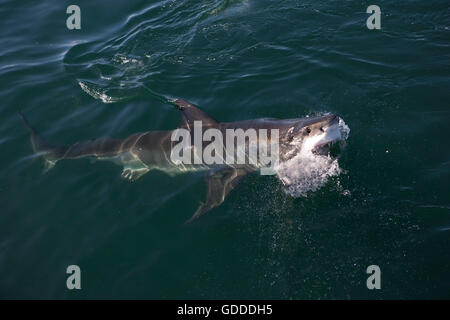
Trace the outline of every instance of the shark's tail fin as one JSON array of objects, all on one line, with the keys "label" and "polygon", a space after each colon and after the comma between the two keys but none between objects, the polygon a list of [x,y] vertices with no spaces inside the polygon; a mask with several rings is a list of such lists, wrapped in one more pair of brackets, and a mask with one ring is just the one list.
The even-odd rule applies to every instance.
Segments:
[{"label": "shark's tail fin", "polygon": [[64,147],[56,147],[51,145],[44,140],[35,129],[31,126],[26,118],[20,110],[19,115],[30,132],[31,136],[31,142],[34,152],[38,155],[42,155],[45,161],[44,166],[44,173],[51,169],[62,156],[64,153]]}]

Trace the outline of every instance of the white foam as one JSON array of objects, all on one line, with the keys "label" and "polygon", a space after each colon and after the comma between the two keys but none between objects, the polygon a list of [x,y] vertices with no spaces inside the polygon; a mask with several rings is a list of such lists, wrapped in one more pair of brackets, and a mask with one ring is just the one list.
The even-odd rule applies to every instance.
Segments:
[{"label": "white foam", "polygon": [[276,169],[277,175],[285,186],[285,192],[290,195],[296,197],[305,197],[309,191],[316,191],[325,185],[331,177],[340,175],[343,171],[339,166],[338,159],[330,157],[329,155],[321,155],[313,153],[312,150],[316,144],[336,139],[342,141],[347,139],[350,131],[349,127],[345,123],[341,118],[339,124],[332,128],[322,135],[310,138],[302,144],[301,148],[297,154],[292,158],[284,162],[281,162]]},{"label": "white foam", "polygon": [[93,85],[88,85],[87,83],[80,81],[78,81],[78,83],[82,89],[82,90],[96,99],[100,99],[103,103],[113,103],[117,102],[121,100],[121,98],[117,97],[113,97],[106,94],[106,90],[100,88]]}]

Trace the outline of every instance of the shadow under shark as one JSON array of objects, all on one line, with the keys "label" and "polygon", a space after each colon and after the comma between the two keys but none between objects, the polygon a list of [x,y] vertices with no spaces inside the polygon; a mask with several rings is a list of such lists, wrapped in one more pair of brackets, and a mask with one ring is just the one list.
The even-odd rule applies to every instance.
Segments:
[{"label": "shadow under shark", "polygon": [[[45,158],[45,171],[51,169],[58,161],[66,159],[76,159],[88,157],[109,160],[123,166],[122,178],[133,181],[139,178],[150,170],[161,170],[171,175],[184,172],[206,170],[207,192],[206,199],[187,222],[191,222],[210,210],[220,205],[229,193],[248,173],[257,171],[262,168],[260,164],[215,164],[211,165],[201,164],[176,164],[171,159],[171,151],[175,143],[171,138],[173,131],[150,131],[134,134],[124,139],[116,139],[107,137],[78,142],[65,146],[54,146],[45,141],[30,124],[21,112],[18,112],[31,133],[31,141],[34,151]],[[342,139],[339,127],[340,118],[333,114],[316,117],[297,118],[280,120],[281,119],[266,118],[224,123],[220,123],[192,104],[180,99],[171,101],[181,112],[181,122],[178,127],[192,131],[191,135],[194,140],[194,121],[202,121],[203,131],[212,128],[217,129],[224,133],[228,129],[256,130],[265,129],[269,132],[273,129],[278,129],[278,136],[279,161],[284,162],[294,157],[300,152],[308,152],[320,154],[327,154],[331,144]],[[249,149],[247,145],[244,150],[248,153]]]}]

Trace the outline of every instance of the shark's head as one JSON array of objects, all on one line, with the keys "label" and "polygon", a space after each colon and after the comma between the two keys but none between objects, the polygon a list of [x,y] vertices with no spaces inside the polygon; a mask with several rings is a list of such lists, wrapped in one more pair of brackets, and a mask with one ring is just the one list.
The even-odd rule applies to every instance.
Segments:
[{"label": "shark's head", "polygon": [[283,129],[280,133],[280,152],[281,160],[287,160],[293,157],[299,152],[305,153],[326,154],[329,152],[329,147],[335,142],[343,139],[340,127],[340,120],[339,116],[333,114],[315,117],[310,117],[297,119],[288,126]]}]

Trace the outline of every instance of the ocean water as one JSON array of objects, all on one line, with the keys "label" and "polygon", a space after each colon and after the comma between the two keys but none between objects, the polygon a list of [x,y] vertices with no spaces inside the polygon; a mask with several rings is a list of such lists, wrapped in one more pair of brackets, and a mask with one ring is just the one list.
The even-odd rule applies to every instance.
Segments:
[{"label": "ocean water", "polygon": [[[274,1],[262,0],[76,1],[81,10],[81,30],[69,30],[66,25],[68,1],[0,0],[0,52],[0,298],[67,299],[125,298],[174,299],[383,299],[450,298],[450,104],[450,8],[447,0],[413,1]],[[64,144],[101,136],[123,137],[139,131],[174,129],[179,121],[178,111],[151,92],[191,101],[218,120],[231,121],[262,117],[291,118],[330,112],[339,114],[352,131],[338,162],[339,170],[320,181],[320,188],[286,194],[280,181],[274,176],[250,175],[233,190],[223,204],[192,224],[184,225],[206,193],[204,178],[198,174],[170,177],[160,172],[151,172],[132,184],[120,178],[121,168],[109,162],[95,162],[88,159],[61,162],[44,175],[42,161],[33,156],[28,133],[17,114],[20,109],[50,142]],[[77,264],[81,269],[81,290],[66,289],[66,267]],[[373,3],[381,7],[381,30],[366,29],[367,7]],[[381,290],[368,290],[366,268],[377,264],[381,270]]]}]

